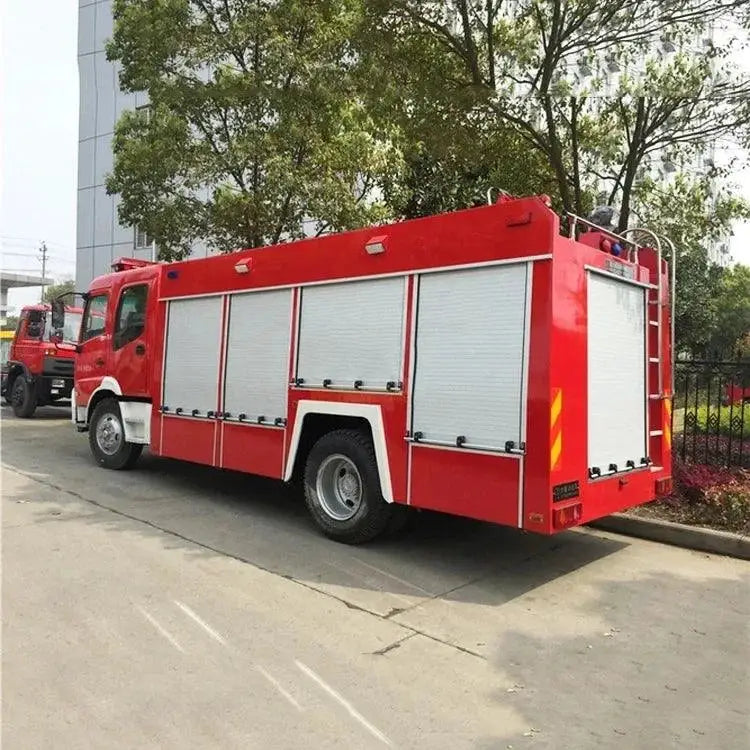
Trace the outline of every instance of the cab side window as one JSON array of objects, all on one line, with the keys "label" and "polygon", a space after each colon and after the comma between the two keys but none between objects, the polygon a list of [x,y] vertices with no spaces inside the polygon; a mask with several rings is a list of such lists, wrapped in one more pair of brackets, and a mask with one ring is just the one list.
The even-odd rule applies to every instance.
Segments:
[{"label": "cab side window", "polygon": [[43,313],[39,311],[33,310],[28,313],[25,335],[26,338],[39,339],[43,336],[45,318]]},{"label": "cab side window", "polygon": [[106,315],[107,307],[107,294],[102,294],[89,297],[86,304],[83,324],[81,330],[80,341],[84,342],[90,339],[103,334],[105,330]]},{"label": "cab side window", "polygon": [[148,286],[144,284],[124,288],[121,294],[116,315],[116,325],[113,344],[115,350],[119,349],[140,337],[143,333],[145,326],[145,315]]}]

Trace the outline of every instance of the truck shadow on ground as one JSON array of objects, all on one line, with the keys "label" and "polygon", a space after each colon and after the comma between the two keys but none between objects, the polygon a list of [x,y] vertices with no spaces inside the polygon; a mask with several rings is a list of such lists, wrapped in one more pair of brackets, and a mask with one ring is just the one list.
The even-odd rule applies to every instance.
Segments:
[{"label": "truck shadow on ground", "polygon": [[[572,532],[551,538],[539,537],[512,529],[431,512],[418,513],[410,530],[360,547],[350,547],[327,540],[315,531],[299,493],[277,482],[162,459],[146,458],[140,470],[127,473],[102,472],[91,486],[85,481],[89,471],[101,471],[89,465],[73,486],[51,477],[52,485],[106,509],[86,517],[90,523],[102,523],[111,529],[161,536],[166,547],[185,547],[191,555],[228,555],[271,572],[321,588],[336,587],[335,596],[350,603],[385,614],[431,597],[498,605],[621,549],[626,543],[607,538]],[[370,601],[357,595],[357,589],[396,595],[396,600]],[[57,497],[64,505],[64,492]]]},{"label": "truck shadow on ground", "polygon": [[3,422],[8,421],[17,422],[23,424],[31,424],[33,420],[50,421],[71,420],[71,409],[69,400],[53,406],[43,406],[37,407],[33,417],[28,419],[23,418],[19,418],[14,415],[12,407],[3,401],[0,411],[0,417]]},{"label": "truck shadow on ground", "polygon": [[[31,477],[26,501],[39,501],[37,481],[55,490],[61,507],[82,500],[90,506],[87,522],[106,525],[109,529],[161,536],[165,547],[186,549],[190,556],[227,555],[327,593],[351,605],[384,617],[434,598],[497,605],[622,549],[628,542],[580,532],[569,532],[553,537],[543,537],[485,523],[429,512],[418,513],[409,530],[356,548],[325,539],[312,524],[298,488],[262,478],[144,455],[133,472],[110,472],[93,465],[84,437],[71,434],[61,425],[51,430],[47,424],[40,430],[13,430],[12,440],[3,439],[4,462]],[[32,456],[25,455],[24,445],[35,445]],[[54,453],[54,470],[44,457]]]}]

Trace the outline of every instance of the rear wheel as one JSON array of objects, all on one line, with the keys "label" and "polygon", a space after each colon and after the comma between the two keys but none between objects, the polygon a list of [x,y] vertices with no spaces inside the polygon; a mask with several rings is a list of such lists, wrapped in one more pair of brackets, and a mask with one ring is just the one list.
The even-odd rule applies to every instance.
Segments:
[{"label": "rear wheel", "polygon": [[29,418],[33,416],[37,406],[37,397],[35,384],[27,382],[26,378],[22,375],[18,375],[13,382],[11,390],[10,400],[15,416],[21,418]]},{"label": "rear wheel", "polygon": [[98,464],[106,468],[119,470],[131,468],[136,462],[142,451],[143,445],[126,442],[123,422],[118,402],[113,399],[105,399],[96,406],[93,414],[89,430],[89,440],[91,451]]},{"label": "rear wheel", "polygon": [[308,457],[305,469],[305,497],[307,506],[317,525],[325,535],[337,541],[353,544],[369,541],[385,531],[392,516],[392,507],[382,498],[378,471],[372,441],[362,431],[341,429],[327,434],[320,438],[313,447]]}]

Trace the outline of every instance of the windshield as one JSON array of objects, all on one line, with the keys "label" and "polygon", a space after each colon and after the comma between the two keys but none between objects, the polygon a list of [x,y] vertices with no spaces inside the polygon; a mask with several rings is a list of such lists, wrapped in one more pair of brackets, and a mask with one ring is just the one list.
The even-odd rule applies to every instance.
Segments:
[{"label": "windshield", "polygon": [[81,327],[82,313],[76,312],[66,311],[63,329],[63,340],[67,342],[77,342]]},{"label": "windshield", "polygon": [[[77,311],[66,310],[62,331],[56,331],[62,334],[62,341],[67,342],[77,343],[81,327],[82,313]],[[47,314],[45,322],[45,339],[50,340],[55,332],[51,328],[51,315]]]}]

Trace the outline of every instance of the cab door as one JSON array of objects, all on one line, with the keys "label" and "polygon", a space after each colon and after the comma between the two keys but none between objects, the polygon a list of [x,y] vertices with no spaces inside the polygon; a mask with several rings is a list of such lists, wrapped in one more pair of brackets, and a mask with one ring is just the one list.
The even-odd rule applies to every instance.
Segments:
[{"label": "cab door", "polygon": [[45,323],[44,312],[32,309],[23,312],[20,319],[14,341],[11,348],[11,360],[23,363],[32,374],[40,375],[42,371],[42,341]]},{"label": "cab door", "polygon": [[111,356],[111,373],[119,382],[123,396],[136,397],[145,397],[149,396],[149,376],[152,353],[149,349],[149,331],[147,331],[147,307],[154,280],[137,282],[123,287],[120,291],[115,314]]},{"label": "cab door", "polygon": [[111,326],[106,325],[110,303],[108,293],[91,292],[86,301],[75,363],[75,386],[77,407],[82,407],[87,405],[94,391],[98,388],[108,371],[108,359],[111,337]]}]

